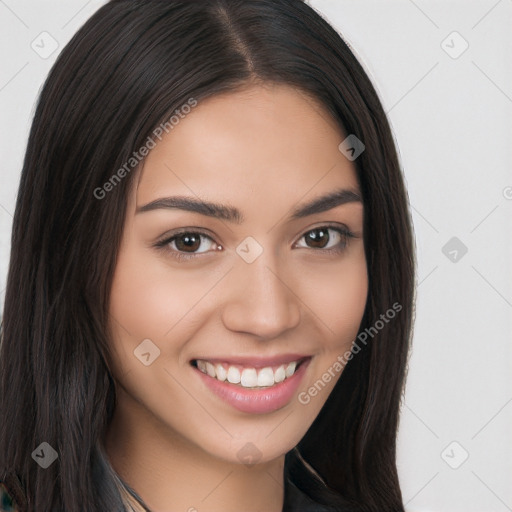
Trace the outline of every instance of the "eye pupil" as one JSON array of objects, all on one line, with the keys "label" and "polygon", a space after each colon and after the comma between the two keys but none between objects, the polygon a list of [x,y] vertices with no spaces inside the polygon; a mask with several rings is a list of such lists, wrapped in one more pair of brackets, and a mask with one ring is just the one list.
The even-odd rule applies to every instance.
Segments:
[{"label": "eye pupil", "polygon": [[193,253],[200,247],[201,239],[199,235],[191,234],[185,234],[178,236],[175,240],[176,246],[180,251],[184,249],[191,249]]},{"label": "eye pupil", "polygon": [[[329,236],[328,231],[322,228],[318,228],[309,232],[307,236],[308,240],[313,243],[313,247],[318,247],[323,248],[329,241]],[[324,237],[324,241],[320,240]]]}]

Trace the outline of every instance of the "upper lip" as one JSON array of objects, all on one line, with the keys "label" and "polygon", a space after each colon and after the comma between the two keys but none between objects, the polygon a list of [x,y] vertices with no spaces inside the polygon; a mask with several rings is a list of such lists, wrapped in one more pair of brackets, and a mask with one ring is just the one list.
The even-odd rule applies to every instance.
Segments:
[{"label": "upper lip", "polygon": [[199,357],[192,360],[193,361],[199,360],[208,361],[212,363],[226,363],[230,365],[237,365],[249,367],[260,368],[279,365],[310,358],[312,356],[301,354],[282,354],[272,357],[250,356],[228,356],[224,357],[220,356],[206,357]]}]

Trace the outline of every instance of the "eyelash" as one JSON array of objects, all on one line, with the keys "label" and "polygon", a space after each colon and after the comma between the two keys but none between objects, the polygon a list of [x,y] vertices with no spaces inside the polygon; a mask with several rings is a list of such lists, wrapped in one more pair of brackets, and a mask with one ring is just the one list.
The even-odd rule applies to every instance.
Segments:
[{"label": "eyelash", "polygon": [[[202,255],[213,251],[208,251],[201,253],[187,253],[174,249],[169,248],[169,244],[181,236],[186,234],[189,235],[199,235],[209,239],[215,243],[211,236],[200,230],[184,229],[156,243],[155,247],[168,253],[174,258],[180,261],[189,261]],[[320,248],[316,249],[311,247],[302,247],[304,248],[329,254],[340,254],[345,250],[351,238],[357,238],[355,234],[348,229],[326,224],[310,229],[303,234],[299,240],[303,238],[309,233],[318,230],[326,229],[336,231],[340,235],[342,239],[340,243],[342,247],[325,249]]]}]

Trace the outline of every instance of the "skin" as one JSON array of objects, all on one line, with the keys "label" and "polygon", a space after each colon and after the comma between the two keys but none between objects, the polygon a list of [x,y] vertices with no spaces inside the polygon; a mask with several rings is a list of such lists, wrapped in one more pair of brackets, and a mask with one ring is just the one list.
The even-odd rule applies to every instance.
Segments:
[{"label": "skin", "polygon": [[[350,202],[298,220],[288,221],[292,209],[341,187],[359,192],[355,168],[337,148],[345,136],[327,112],[309,97],[286,85],[253,84],[241,90],[212,97],[200,102],[149,154],[129,199],[124,231],[113,283],[110,307],[115,379],[118,403],[104,444],[113,467],[137,491],[153,511],[240,511],[281,512],[284,498],[283,481],[284,454],[298,444],[314,420],[340,376],[341,370],[306,406],[299,402],[297,395],[311,387],[351,345],[358,332],[367,299],[368,282],[363,240],[363,202]],[[228,354],[272,357],[284,353],[299,353],[313,356],[299,388],[287,406],[267,414],[251,414],[238,411],[208,390],[189,361],[196,358],[206,359]],[[159,198],[178,195],[222,203],[238,208],[245,218],[241,224],[178,209],[160,209],[136,214],[137,208]],[[208,232],[195,252],[195,259],[180,261],[172,257],[178,246],[170,243],[166,249],[154,247],[159,240],[170,237],[178,228],[193,228]],[[343,247],[345,239],[332,230],[315,247],[304,235],[329,223],[338,228],[348,227],[354,234],[339,253],[328,254],[322,247]],[[236,247],[250,235],[264,248],[262,254],[250,265],[237,254]],[[151,339],[161,354],[147,367],[133,353],[143,339]],[[249,442],[258,449],[258,462],[252,466],[242,464],[237,454]]]}]

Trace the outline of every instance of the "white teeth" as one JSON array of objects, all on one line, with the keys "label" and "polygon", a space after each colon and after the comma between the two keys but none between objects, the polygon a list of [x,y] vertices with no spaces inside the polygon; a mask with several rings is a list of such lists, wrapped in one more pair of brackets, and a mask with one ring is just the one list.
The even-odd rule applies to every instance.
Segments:
[{"label": "white teeth", "polygon": [[274,379],[275,381],[273,369],[269,367],[265,367],[259,371],[257,378],[257,385],[261,387],[270,386],[274,385]]},{"label": "white teeth", "polygon": [[218,364],[215,367],[216,374],[216,378],[221,381],[225,381],[227,378],[227,372],[222,365]]},{"label": "white teeth", "polygon": [[286,374],[284,365],[282,365],[275,371],[274,378],[275,383],[278,383],[284,381],[286,377]]},{"label": "white teeth", "polygon": [[290,377],[295,373],[297,366],[297,362],[291,362],[286,365],[281,365],[274,370],[270,367],[264,367],[258,371],[254,368],[245,368],[241,371],[237,366],[227,366],[227,371],[225,366],[219,363],[215,365],[208,361],[202,360],[196,360],[197,368],[202,372],[221,381],[227,381],[233,384],[238,384],[246,388],[269,387],[279,383]]},{"label": "white teeth", "polygon": [[207,374],[211,377],[216,377],[216,372],[214,367],[210,362],[206,362],[206,368]]},{"label": "white teeth", "polygon": [[292,362],[288,364],[285,371],[286,377],[290,377],[294,374],[296,367],[296,362]]},{"label": "white teeth", "polygon": [[232,366],[230,366],[227,373],[227,380],[231,383],[236,384],[240,383],[241,379],[240,371],[236,367]]},{"label": "white teeth", "polygon": [[242,371],[241,377],[241,381],[240,381],[243,387],[254,387],[259,384],[258,383],[258,376],[256,370],[253,368],[247,368]]}]

